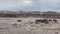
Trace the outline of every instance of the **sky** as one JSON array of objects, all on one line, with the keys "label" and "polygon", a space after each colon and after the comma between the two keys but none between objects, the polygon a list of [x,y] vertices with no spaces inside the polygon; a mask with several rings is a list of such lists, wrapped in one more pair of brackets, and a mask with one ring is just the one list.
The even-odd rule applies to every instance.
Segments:
[{"label": "sky", "polygon": [[0,0],[0,10],[4,10],[17,11],[60,11],[60,0]]}]

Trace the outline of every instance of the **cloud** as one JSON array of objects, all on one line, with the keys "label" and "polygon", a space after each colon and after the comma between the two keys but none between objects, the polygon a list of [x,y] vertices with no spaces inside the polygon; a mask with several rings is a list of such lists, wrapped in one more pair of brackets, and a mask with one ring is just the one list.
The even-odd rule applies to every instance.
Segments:
[{"label": "cloud", "polygon": [[[54,10],[59,11],[60,9],[60,0],[0,0],[0,10],[19,10],[17,11],[22,10],[26,11],[35,10],[46,11],[50,10]],[[25,1],[28,1],[28,3],[25,3]]]}]

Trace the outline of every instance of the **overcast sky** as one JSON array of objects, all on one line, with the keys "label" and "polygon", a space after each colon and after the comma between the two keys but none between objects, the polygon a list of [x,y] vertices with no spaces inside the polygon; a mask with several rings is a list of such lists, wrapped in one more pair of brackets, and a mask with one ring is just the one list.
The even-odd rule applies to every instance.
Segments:
[{"label": "overcast sky", "polygon": [[39,11],[50,11],[48,10],[52,11],[50,10],[55,11],[60,11],[60,0],[0,0],[0,10],[12,10],[16,11],[14,10],[20,11],[18,10],[29,11],[36,11],[34,10]]}]

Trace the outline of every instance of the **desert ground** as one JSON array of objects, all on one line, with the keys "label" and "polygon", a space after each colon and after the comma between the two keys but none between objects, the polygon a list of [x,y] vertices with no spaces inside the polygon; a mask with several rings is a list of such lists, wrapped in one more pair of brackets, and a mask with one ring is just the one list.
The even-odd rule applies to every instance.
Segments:
[{"label": "desert ground", "polygon": [[[30,18],[19,17],[21,18],[0,18],[0,34],[60,34],[60,19],[56,19],[59,21],[57,23],[53,22],[49,22],[49,24],[40,23],[38,24],[32,23],[32,24],[29,22],[35,22],[36,19],[44,19],[42,18],[34,18],[28,17]],[[22,20],[22,22],[18,22],[17,20]]]}]

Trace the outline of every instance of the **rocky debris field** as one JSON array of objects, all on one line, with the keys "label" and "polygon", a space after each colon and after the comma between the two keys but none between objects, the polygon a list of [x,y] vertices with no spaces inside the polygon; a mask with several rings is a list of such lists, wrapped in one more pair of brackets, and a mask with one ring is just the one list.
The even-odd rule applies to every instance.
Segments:
[{"label": "rocky debris field", "polygon": [[10,21],[5,22],[1,21],[0,24],[0,34],[60,34],[60,23],[56,23],[48,24],[41,23],[37,24],[33,23],[32,24],[28,22],[18,23],[14,22],[16,23],[12,22],[8,22]]}]

